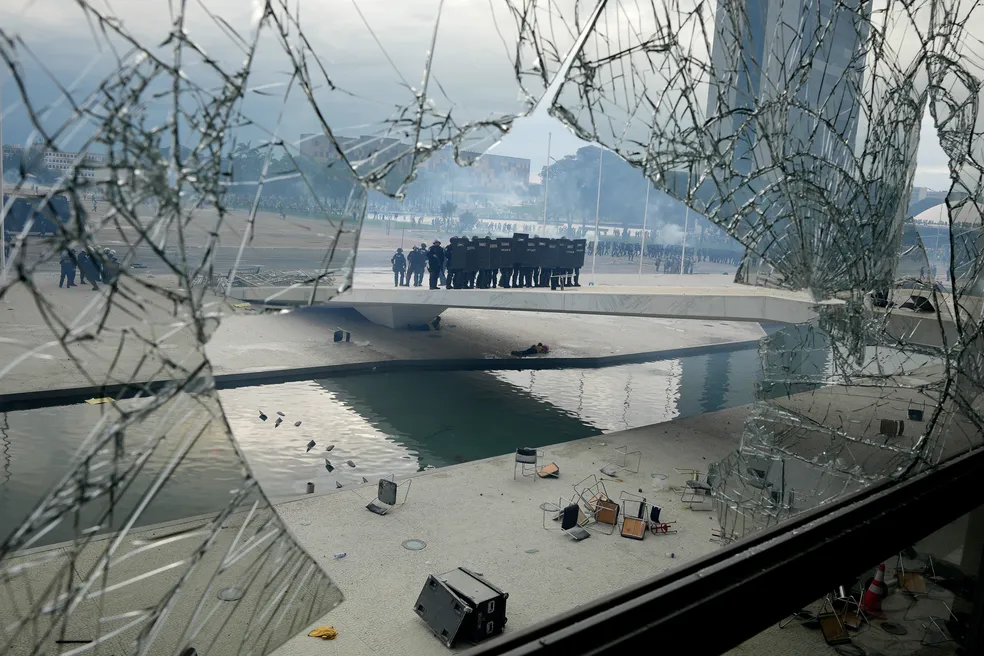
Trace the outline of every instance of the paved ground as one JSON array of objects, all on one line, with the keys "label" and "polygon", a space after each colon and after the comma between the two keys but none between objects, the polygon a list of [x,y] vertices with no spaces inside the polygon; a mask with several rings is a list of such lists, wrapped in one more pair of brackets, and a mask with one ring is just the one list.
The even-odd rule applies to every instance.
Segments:
[{"label": "paved ground", "polygon": [[[290,216],[285,221],[276,213],[258,212],[249,239],[247,212],[234,211],[225,216],[220,224],[213,209],[194,212],[194,220],[185,228],[186,258],[192,263],[203,261],[208,241],[215,231],[219,244],[213,248],[212,265],[216,273],[226,273],[238,260],[240,266],[282,269],[318,269],[328,265],[325,254],[334,247],[335,252],[330,261],[333,268],[341,267],[352,254],[355,241],[351,223],[332,222],[328,220]],[[415,244],[430,244],[436,237],[446,244],[451,234],[436,231],[430,227],[403,231],[393,230],[388,236],[381,226],[365,225],[359,234],[357,268],[388,269],[391,255],[398,246],[408,250]],[[93,217],[103,222],[95,234],[96,243],[115,250],[120,257],[132,249],[134,262],[144,265],[149,272],[160,274],[168,271],[165,263],[141,238],[137,228],[108,219],[105,213],[108,207],[103,204]],[[596,266],[598,273],[638,273],[638,261],[599,255]],[[698,263],[697,273],[728,273],[733,277],[736,267],[711,263]],[[652,260],[645,260],[643,270],[649,275],[660,277],[673,274],[654,273]],[[165,251],[169,257],[177,257],[175,234]],[[41,269],[54,272],[58,267],[57,258],[42,265]],[[30,248],[33,253],[43,246],[40,242]]]},{"label": "paved ground", "polygon": [[[411,609],[428,575],[467,565],[509,593],[507,631],[522,629],[592,599],[661,573],[717,548],[710,540],[715,514],[682,509],[677,489],[653,490],[652,472],[668,473],[670,484],[684,481],[673,468],[702,468],[735,448],[747,408],[738,409],[547,447],[545,460],[560,465],[560,480],[512,479],[513,454],[425,473],[413,479],[406,505],[381,518],[363,509],[375,495],[374,484],[278,506],[284,521],[346,594],[346,601],[322,620],[341,632],[332,651],[347,654],[438,654],[447,652]],[[557,530],[544,530],[541,503],[571,498],[574,483],[598,472],[621,444],[642,452],[640,473],[620,472],[619,481],[605,481],[608,495],[617,500],[622,492],[639,493],[663,507],[665,516],[679,532],[638,541],[600,534],[578,543]],[[325,648],[317,639],[297,637],[276,653],[281,656],[321,655]],[[425,540],[427,548],[418,552],[405,550],[400,543],[411,538]],[[339,561],[331,556],[336,551],[349,554]],[[557,527],[548,519],[548,529]]]},{"label": "paved ground", "polygon": [[[352,311],[311,308],[290,313],[260,315],[208,294],[204,299],[215,320],[208,320],[209,331],[218,325],[206,349],[215,373],[226,373],[404,358],[507,356],[509,352],[541,341],[550,344],[556,356],[575,357],[633,353],[721,342],[755,340],[765,334],[757,324],[567,315],[544,315],[528,312],[484,312],[480,310],[450,310],[443,314],[445,329],[439,333],[409,333],[373,325]],[[145,273],[124,285],[124,292],[106,317],[103,293],[84,288],[58,289],[56,274],[39,273],[33,281],[45,302],[41,308],[25,288],[16,285],[0,304],[0,362],[6,363],[0,374],[0,393],[85,385],[176,375],[202,362],[194,329],[162,292],[151,292],[140,283],[143,279],[165,288],[170,293],[181,293],[163,277]],[[80,341],[66,352],[53,336],[68,326],[103,337],[99,340]],[[332,344],[331,332],[339,326],[354,333],[352,344]],[[81,363],[88,375],[83,375],[73,358]]]}]

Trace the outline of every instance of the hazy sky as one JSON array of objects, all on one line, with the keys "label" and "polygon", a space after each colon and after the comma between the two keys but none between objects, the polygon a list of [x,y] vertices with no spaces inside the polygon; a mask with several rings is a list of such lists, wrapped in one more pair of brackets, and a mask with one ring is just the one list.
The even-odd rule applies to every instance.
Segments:
[{"label": "hazy sky", "polygon": [[[309,59],[317,106],[333,129],[343,135],[378,133],[386,120],[411,103],[421,85],[438,13],[438,0],[357,0],[326,0],[299,4],[304,35],[328,72],[327,80]],[[530,104],[517,85],[513,65],[517,36],[516,20],[503,0],[445,0],[433,51],[428,96],[437,110],[449,110],[456,125],[526,112]],[[116,57],[127,52],[121,39],[105,39],[73,0],[0,0],[0,25],[5,32],[21,36],[33,55],[21,51],[21,63],[29,81],[29,91],[36,107],[48,107],[60,95],[51,77],[83,97],[118,67]],[[257,93],[251,93],[242,110],[256,125],[241,129],[242,138],[260,141],[276,132],[281,138],[294,142],[302,132],[319,132],[319,123],[309,102],[296,86],[286,95],[293,69],[272,29],[262,37],[250,81]],[[542,111],[517,121],[513,129],[491,152],[531,159],[534,179],[546,161],[548,134],[552,134],[551,156],[559,158],[585,145],[565,127]],[[164,44],[173,22],[168,0],[91,0],[98,11],[111,11],[142,44]],[[229,72],[242,64],[245,50],[231,31],[208,15],[198,2],[190,2],[184,30]],[[941,189],[949,185],[947,162],[928,115],[923,123],[916,184]],[[23,144],[32,130],[8,71],[0,70],[4,112],[4,142]],[[248,40],[259,15],[256,0],[202,0],[206,8]],[[207,86],[218,83],[199,59],[189,55],[181,66],[189,78]],[[164,121],[169,107],[162,101],[147,108],[152,119]],[[49,112],[47,122],[63,121],[69,113],[65,103]],[[170,60],[171,46],[161,45],[153,53]],[[298,52],[297,28],[290,28],[288,42]],[[67,137],[60,146],[72,151],[74,141]],[[555,0],[555,4],[572,4],[577,0]],[[558,41],[571,40],[573,35],[559,35]]]}]

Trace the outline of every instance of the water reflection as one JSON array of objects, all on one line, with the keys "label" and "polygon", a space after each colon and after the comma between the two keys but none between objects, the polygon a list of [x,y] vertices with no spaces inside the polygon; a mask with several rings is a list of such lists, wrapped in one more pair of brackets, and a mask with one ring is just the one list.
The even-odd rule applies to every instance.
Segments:
[{"label": "water reflection", "polygon": [[[121,413],[110,404],[95,405],[81,404],[26,411],[5,413],[0,426],[5,426],[3,483],[0,487],[0,541],[5,540],[60,480],[72,473],[80,489],[112,475],[127,492],[114,500],[105,497],[96,502],[89,502],[78,517],[66,517],[45,536],[42,545],[68,540],[74,535],[73,521],[84,527],[99,526],[99,533],[121,528],[141,500],[141,492],[149,489],[183,447],[178,438],[194,433],[197,437],[174,471],[162,483],[152,502],[141,512],[138,524],[151,524],[215,512],[227,504],[230,492],[242,487],[242,471],[216,407],[210,408],[186,395],[138,424],[132,424],[119,436],[119,444],[106,444],[89,462],[88,468],[79,468],[75,459],[84,442],[98,434],[98,428],[121,420]],[[140,401],[123,401],[118,408],[124,412],[135,410]]]},{"label": "water reflection", "polygon": [[[239,447],[268,497],[275,502],[304,493],[309,481],[319,493],[392,474],[399,475],[507,453],[519,446],[539,446],[686,417],[752,402],[761,369],[755,349],[599,369],[479,372],[425,372],[378,374],[227,390],[220,393],[221,404]],[[72,458],[95,424],[119,419],[110,405],[80,405],[7,413],[5,473],[10,479],[0,487],[0,540],[19,524],[55,483],[72,469]],[[224,507],[230,490],[238,486],[242,475],[216,409],[198,408],[177,419],[157,423],[160,429],[204,420],[206,429],[139,523],[149,524],[213,512]],[[170,459],[175,447],[165,438],[141,469],[134,484],[147,486]],[[102,530],[121,524],[130,508],[120,508]],[[128,448],[139,447],[140,434],[127,431]],[[49,537],[51,543],[66,539],[66,532],[55,530]]]}]

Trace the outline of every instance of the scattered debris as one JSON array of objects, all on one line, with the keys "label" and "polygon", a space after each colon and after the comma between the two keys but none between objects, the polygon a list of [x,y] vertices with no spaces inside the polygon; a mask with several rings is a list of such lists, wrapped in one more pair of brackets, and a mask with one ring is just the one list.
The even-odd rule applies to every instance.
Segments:
[{"label": "scattered debris", "polygon": [[266,421],[268,418],[266,414],[261,410],[259,410],[259,417],[262,421]]},{"label": "scattered debris", "polygon": [[279,417],[276,420],[275,424],[275,428],[280,426],[279,425],[283,422],[283,419]]},{"label": "scattered debris", "polygon": [[337,481],[336,482],[336,488],[339,489],[343,487],[343,484],[342,484]]},{"label": "scattered debris", "polygon": [[525,553],[530,554],[534,554],[539,552],[540,551],[536,548],[526,549]]},{"label": "scattered debris", "polygon": [[88,399],[84,402],[91,405],[97,405],[111,402],[114,400],[109,397],[101,397],[97,398]]},{"label": "scattered debris", "polygon": [[301,426],[302,422],[300,421],[298,421],[294,423],[294,426],[297,427]]},{"label": "scattered debris", "polygon": [[336,559],[341,559],[346,557],[347,556],[347,552],[339,552],[333,554],[333,558]]},{"label": "scattered debris", "polygon": [[326,452],[329,452],[333,450],[335,445],[331,444],[326,447]]},{"label": "scattered debris", "polygon": [[251,303],[245,302],[241,302],[239,303],[235,303],[232,307],[241,309],[244,308],[248,308],[252,307]]},{"label": "scattered debris", "polygon": [[355,463],[351,460],[348,460],[346,464],[351,467],[356,467]]},{"label": "scattered debris", "polygon": [[326,470],[330,473],[335,470],[333,466],[328,459],[325,459],[325,466]]},{"label": "scattered debris", "polygon": [[362,478],[362,482],[364,483],[368,483],[368,479],[364,476]]},{"label": "scattered debris", "polygon": [[320,638],[326,640],[332,640],[337,637],[338,633],[332,626],[323,626],[322,627],[318,627],[311,631],[308,635],[312,637]]},{"label": "scattered debris", "polygon": [[310,452],[316,445],[316,442],[313,440],[311,440],[307,443],[307,447],[306,452]]},{"label": "scattered debris", "polygon": [[279,411],[278,410],[276,414],[281,417],[285,417],[286,416],[283,412]]},{"label": "scattered debris", "polygon": [[308,482],[306,486],[306,490],[308,494],[312,494],[315,490],[315,486],[313,482]]},{"label": "scattered debris", "polygon": [[363,341],[358,341],[354,342],[356,346],[363,347],[367,347],[371,345],[371,343],[368,339]]}]

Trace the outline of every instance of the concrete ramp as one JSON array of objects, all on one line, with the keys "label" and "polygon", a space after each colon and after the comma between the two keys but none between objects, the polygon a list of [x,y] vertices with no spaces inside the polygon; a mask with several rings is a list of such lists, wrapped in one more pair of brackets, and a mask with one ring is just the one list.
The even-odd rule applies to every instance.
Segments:
[{"label": "concrete ramp", "polygon": [[[352,289],[327,301],[329,306],[353,308],[375,323],[394,328],[404,327],[409,323],[422,323],[449,308],[457,308],[630,316],[721,321],[802,323],[815,319],[817,303],[805,293],[736,285],[714,287],[639,287],[617,286],[569,288],[562,291],[545,289],[439,290],[373,287]],[[311,289],[297,288],[286,290],[275,288],[251,287],[233,289],[233,296],[256,302],[268,300],[284,303],[308,303],[312,297]],[[334,290],[324,288],[314,295],[314,302],[325,302]]]}]

